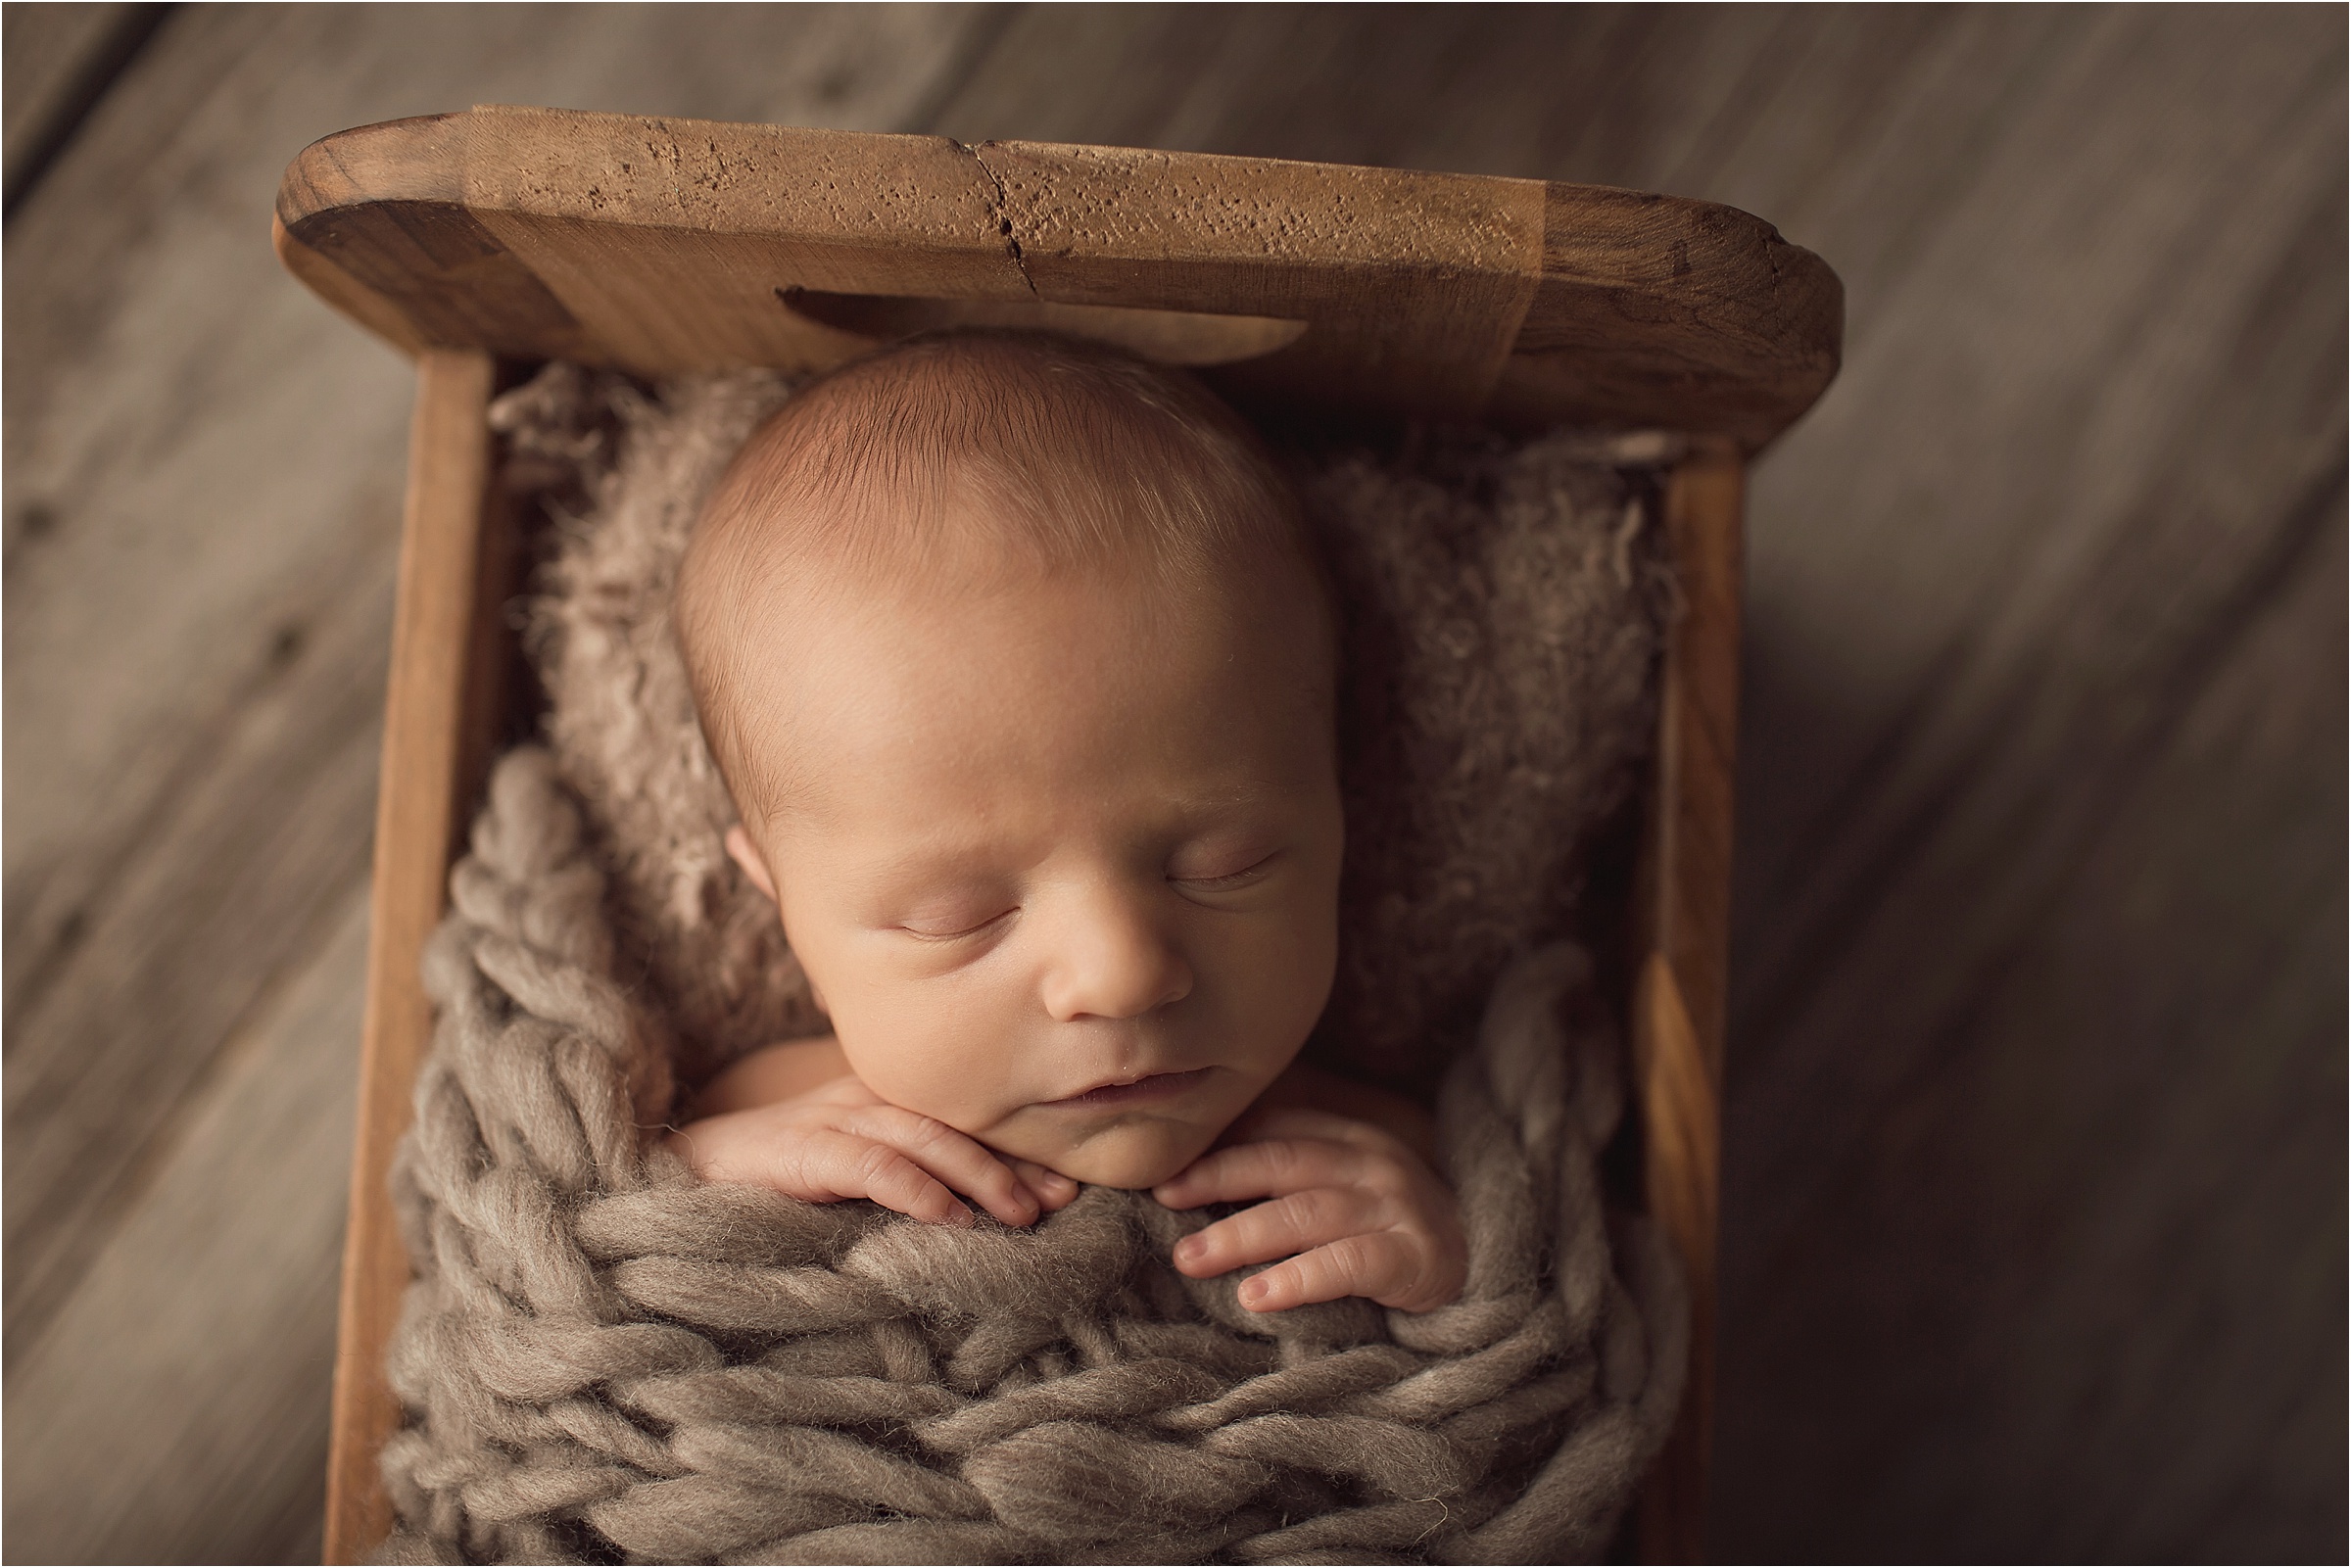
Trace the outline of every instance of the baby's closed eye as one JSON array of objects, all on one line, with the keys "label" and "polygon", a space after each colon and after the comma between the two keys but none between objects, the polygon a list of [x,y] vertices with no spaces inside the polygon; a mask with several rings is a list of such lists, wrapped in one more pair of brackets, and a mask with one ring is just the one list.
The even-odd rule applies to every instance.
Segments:
[{"label": "baby's closed eye", "polygon": [[1259,879],[1269,872],[1279,857],[1276,851],[1235,871],[1215,875],[1172,875],[1170,879],[1190,887],[1208,889],[1243,885]]},{"label": "baby's closed eye", "polygon": [[1166,879],[1187,893],[1211,893],[1247,887],[1269,876],[1283,858],[1283,850],[1253,837],[1239,840],[1214,841],[1183,847],[1168,860]]},{"label": "baby's closed eye", "polygon": [[921,907],[898,921],[896,928],[908,935],[927,941],[949,941],[981,935],[1007,921],[1019,912],[1019,905],[998,899],[961,900]]}]

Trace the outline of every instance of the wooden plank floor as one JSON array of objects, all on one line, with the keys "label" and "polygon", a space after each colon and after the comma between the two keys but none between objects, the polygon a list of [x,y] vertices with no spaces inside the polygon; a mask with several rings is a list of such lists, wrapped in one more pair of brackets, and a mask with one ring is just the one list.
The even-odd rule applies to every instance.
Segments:
[{"label": "wooden plank floor", "polygon": [[[26,173],[5,232],[6,1542],[9,1560],[297,1560],[315,1553],[378,718],[408,392],[406,368],[277,274],[265,239],[276,171],[309,139],[354,123],[490,101],[1200,149],[1602,181],[1731,201],[1829,258],[1850,289],[1845,378],[1760,468],[1753,497],[1713,1547],[1733,1557],[2289,1558],[2345,1553],[2344,895],[2345,48],[2339,8],[212,7],[174,8]],[[57,101],[124,22],[8,9],[10,179],[47,129],[16,104]]]}]

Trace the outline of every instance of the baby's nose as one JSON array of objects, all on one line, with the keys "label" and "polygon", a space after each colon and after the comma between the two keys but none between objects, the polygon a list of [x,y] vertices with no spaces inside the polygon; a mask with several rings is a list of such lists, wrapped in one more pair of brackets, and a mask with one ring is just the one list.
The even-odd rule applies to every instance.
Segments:
[{"label": "baby's nose", "polygon": [[1043,978],[1042,999],[1051,1017],[1063,1022],[1084,1018],[1125,1019],[1142,1015],[1187,996],[1194,978],[1182,956],[1142,910],[1123,898],[1093,898],[1071,910]]}]

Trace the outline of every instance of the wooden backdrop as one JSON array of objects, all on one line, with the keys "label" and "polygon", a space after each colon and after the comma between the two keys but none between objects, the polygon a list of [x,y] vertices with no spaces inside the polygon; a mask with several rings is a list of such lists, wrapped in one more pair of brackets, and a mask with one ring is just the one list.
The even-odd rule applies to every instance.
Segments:
[{"label": "wooden backdrop", "polygon": [[355,123],[488,101],[1198,149],[1617,183],[1732,202],[1827,257],[1848,284],[1847,366],[1822,405],[1761,463],[1751,495],[1713,1544],[1725,1557],[2340,1557],[2345,1544],[2345,50],[2341,10],[1302,7],[11,7],[6,8],[5,633],[6,1549],[12,1560],[295,1560],[315,1553],[375,761],[409,381],[406,366],[307,298],[267,252],[276,174],[307,140]]}]

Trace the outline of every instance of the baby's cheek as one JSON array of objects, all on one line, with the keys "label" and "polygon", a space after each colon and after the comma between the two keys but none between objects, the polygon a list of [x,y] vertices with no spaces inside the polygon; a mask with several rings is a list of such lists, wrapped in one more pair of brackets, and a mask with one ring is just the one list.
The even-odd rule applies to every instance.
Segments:
[{"label": "baby's cheek", "polygon": [[984,1119],[984,1098],[975,1092],[974,1073],[935,1070],[922,1055],[885,1047],[862,1053],[848,1051],[851,1067],[867,1086],[888,1103],[935,1118],[960,1131],[974,1132],[973,1122]]},{"label": "baby's cheek", "polygon": [[926,1012],[904,1011],[893,1016],[860,1019],[856,1027],[842,1028],[838,1014],[835,1022],[851,1069],[872,1090],[892,1105],[928,1116],[984,1141],[987,1129],[1018,1108],[1008,1061],[973,1030],[949,1028]]}]

